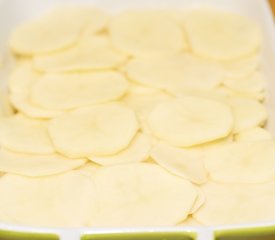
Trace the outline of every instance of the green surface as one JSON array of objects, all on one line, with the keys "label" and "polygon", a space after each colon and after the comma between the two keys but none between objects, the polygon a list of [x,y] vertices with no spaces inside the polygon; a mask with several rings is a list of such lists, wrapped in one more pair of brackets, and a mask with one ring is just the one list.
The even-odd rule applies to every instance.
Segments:
[{"label": "green surface", "polygon": [[195,233],[183,232],[149,232],[145,233],[125,233],[99,234],[95,234],[85,235],[80,239],[83,240],[195,240]]},{"label": "green surface", "polygon": [[15,232],[3,230],[0,230],[0,240],[59,240],[59,238],[57,235],[53,234],[33,233],[19,232]]},{"label": "green surface", "polygon": [[242,229],[233,230],[215,231],[215,240],[275,240],[275,226],[270,226],[272,227],[262,227]]}]

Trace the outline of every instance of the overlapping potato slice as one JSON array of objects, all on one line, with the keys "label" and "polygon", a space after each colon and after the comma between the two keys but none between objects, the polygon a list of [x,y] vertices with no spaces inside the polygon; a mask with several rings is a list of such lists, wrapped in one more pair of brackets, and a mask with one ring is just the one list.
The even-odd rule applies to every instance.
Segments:
[{"label": "overlapping potato slice", "polygon": [[204,185],[202,189],[207,199],[205,203],[193,216],[198,221],[206,225],[238,224],[249,223],[263,221],[272,221],[275,217],[275,211],[274,207],[275,193],[274,194],[275,181],[259,184],[222,184],[210,182]]},{"label": "overlapping potato slice", "polygon": [[99,35],[87,35],[80,40],[78,44],[71,48],[51,54],[47,55],[39,55],[34,58],[34,67],[39,70],[43,71],[52,72],[65,72],[85,70],[99,70],[108,69],[116,67],[125,62],[127,57],[123,54],[113,49],[111,45],[107,36]]},{"label": "overlapping potato slice", "polygon": [[162,93],[162,91],[158,89],[150,87],[149,87],[139,84],[132,82],[130,82],[130,85],[128,91],[130,96],[131,95],[148,95],[153,94]]},{"label": "overlapping potato slice", "polygon": [[41,155],[35,154],[29,154],[14,152],[1,148],[0,151],[0,171],[32,177],[36,177],[47,176],[69,171],[78,167],[85,164],[86,159],[70,159],[58,154],[45,154]]},{"label": "overlapping potato slice", "polygon": [[175,146],[188,147],[220,139],[226,137],[232,130],[234,121],[233,116],[229,107],[223,103],[205,98],[187,96],[180,99],[171,101],[164,102],[155,107],[148,118],[149,127],[150,127],[154,135],[160,139],[165,141]]},{"label": "overlapping potato slice", "polygon": [[9,99],[9,97],[6,91],[3,90],[2,92],[0,89],[0,118],[3,117],[8,117],[14,114],[15,112],[15,111]]},{"label": "overlapping potato slice", "polygon": [[199,55],[219,60],[234,60],[254,53],[260,48],[261,42],[261,32],[258,25],[250,19],[244,16],[225,12],[206,9],[193,9],[188,12],[185,17],[185,27],[190,44],[193,52]]},{"label": "overlapping potato slice", "polygon": [[110,37],[115,48],[130,55],[139,56],[148,56],[165,55],[181,51],[186,48],[187,44],[182,31],[179,25],[169,17],[152,11],[127,11],[114,17],[109,25]]},{"label": "overlapping potato slice", "polygon": [[137,134],[128,147],[120,152],[114,155],[106,156],[90,156],[89,159],[94,162],[104,166],[120,164],[136,162],[140,162],[144,161],[149,157],[149,153],[151,148],[151,139],[146,135],[141,133],[137,133]]},{"label": "overlapping potato slice", "polygon": [[234,140],[237,141],[251,141],[266,140],[270,140],[273,138],[271,133],[266,130],[266,129],[258,127],[257,127],[243,131],[240,132],[234,136]]},{"label": "overlapping potato slice", "polygon": [[20,114],[18,114],[5,119],[0,122],[0,132],[1,130],[0,142],[0,146],[17,152],[35,154],[50,154],[55,152],[54,148],[51,142],[47,129],[47,122],[35,119],[32,119]]},{"label": "overlapping potato slice", "polygon": [[128,87],[128,81],[120,74],[113,71],[106,71],[104,72],[92,72],[86,73],[64,74],[48,74],[38,80],[34,85],[31,92],[31,99],[34,105],[47,109],[60,110],[68,110],[79,107],[104,103],[114,100],[116,100],[123,96],[126,92]]},{"label": "overlapping potato slice", "polygon": [[4,175],[0,180],[0,209],[0,218],[1,222],[16,224],[47,227],[74,227],[87,226],[88,220],[94,216],[96,209],[96,195],[93,181],[90,177],[84,176],[77,171],[72,171],[68,173],[56,175],[49,177],[32,178],[9,174]]},{"label": "overlapping potato slice", "polygon": [[168,226],[173,225],[185,219],[190,211],[196,199],[197,195],[196,188],[190,182],[172,175],[167,172],[160,167],[154,164],[144,163],[137,163],[133,164],[126,164],[103,168],[98,171],[95,176],[95,181],[98,197],[98,215],[93,219],[91,219],[91,225],[103,227],[136,226]]},{"label": "overlapping potato slice", "polygon": [[208,178],[207,177],[207,173],[204,166],[202,152],[190,149],[178,148],[159,142],[160,143],[155,144],[151,151],[150,156],[161,166],[170,172],[178,176],[189,180],[197,184],[201,184],[206,182]]},{"label": "overlapping potato slice", "polygon": [[226,101],[232,109],[233,114],[235,119],[234,128],[234,133],[238,133],[238,132],[259,126],[263,126],[267,119],[267,111],[263,104],[259,103],[257,100],[245,98],[243,97],[229,97]]},{"label": "overlapping potato slice", "polygon": [[106,17],[100,10],[89,7],[77,7],[66,7],[58,8],[53,11],[34,21],[25,23],[17,27],[13,32],[10,39],[10,45],[13,51],[20,54],[29,55],[52,52],[54,51],[63,49],[70,46],[78,41],[81,33],[88,28],[90,32],[95,32],[102,29],[106,23]]},{"label": "overlapping potato slice", "polygon": [[100,170],[101,166],[97,164],[90,161],[88,162],[84,165],[83,165],[78,168],[76,168],[77,171],[82,174],[86,176],[91,176],[93,177],[98,170],[99,168]]},{"label": "overlapping potato slice", "polygon": [[211,179],[218,182],[231,183],[258,183],[270,181],[275,178],[274,166],[275,168],[275,141],[271,140],[253,141],[234,142],[220,147],[215,149],[211,149],[205,153],[205,157],[204,161],[206,169],[209,173]]},{"label": "overlapping potato slice", "polygon": [[117,103],[111,103],[90,107],[82,108],[62,115],[51,120],[49,124],[49,132],[54,145],[57,151],[69,157],[88,157],[92,155],[109,155],[118,153],[128,146],[136,134],[139,127],[135,114],[133,110]]},{"label": "overlapping potato slice", "polygon": [[186,54],[178,54],[173,56],[163,57],[142,58],[132,59],[126,67],[127,74],[131,80],[143,85],[171,91],[190,90],[209,90],[218,86],[222,81],[224,72],[221,66],[217,63],[190,55]]}]

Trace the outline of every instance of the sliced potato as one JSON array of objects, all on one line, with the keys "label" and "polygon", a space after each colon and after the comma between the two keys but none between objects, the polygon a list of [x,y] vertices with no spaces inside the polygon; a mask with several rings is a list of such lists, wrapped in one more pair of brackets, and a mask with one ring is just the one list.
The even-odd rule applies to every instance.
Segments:
[{"label": "sliced potato", "polygon": [[196,188],[190,182],[172,175],[167,172],[160,167],[154,164],[144,163],[136,163],[134,164],[126,164],[103,168],[98,171],[95,176],[95,182],[98,194],[99,208],[98,215],[93,219],[91,219],[91,225],[101,227],[152,226],[168,226],[173,225],[185,219],[190,211],[196,199],[197,195]]},{"label": "sliced potato", "polygon": [[194,214],[196,212],[202,207],[206,200],[205,194],[204,193],[201,189],[201,188],[198,187],[197,190],[198,193],[197,198],[190,212],[190,214]]},{"label": "sliced potato", "polygon": [[233,127],[233,116],[229,107],[223,103],[205,98],[187,96],[177,100],[164,102],[154,108],[148,119],[149,126],[156,137],[173,145],[181,147],[189,147],[209,142],[223,138],[229,135]]},{"label": "sliced potato", "polygon": [[234,140],[237,141],[253,141],[266,140],[270,140],[273,138],[272,134],[265,129],[264,128],[256,127],[254,128],[243,131],[240,132],[234,136]]},{"label": "sliced potato", "polygon": [[49,132],[54,145],[57,151],[69,157],[88,157],[92,155],[109,155],[118,153],[128,146],[136,134],[139,127],[135,114],[132,110],[120,104],[112,103],[114,104],[107,104],[79,109],[62,115],[51,120],[49,124]]}]

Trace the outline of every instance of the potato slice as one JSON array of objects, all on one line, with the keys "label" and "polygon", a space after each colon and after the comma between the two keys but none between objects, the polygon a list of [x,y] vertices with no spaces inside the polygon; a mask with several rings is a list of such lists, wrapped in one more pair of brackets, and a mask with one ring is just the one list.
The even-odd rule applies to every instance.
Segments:
[{"label": "potato slice", "polygon": [[53,11],[34,21],[23,24],[17,27],[12,34],[10,40],[10,45],[13,51],[20,54],[31,55],[51,52],[68,47],[77,42],[82,32],[89,27],[89,32],[95,32],[102,29],[106,23],[106,17],[100,10],[89,7],[77,7],[66,7],[58,8]]},{"label": "potato slice", "polygon": [[96,209],[96,197],[94,184],[91,178],[86,176],[81,175],[78,171],[72,171],[68,173],[56,175],[49,177],[32,178],[9,174],[4,175],[0,180],[0,193],[1,197],[0,202],[0,218],[1,222],[20,225],[25,225],[47,227],[76,227],[87,226],[88,220],[94,216]]},{"label": "potato slice", "polygon": [[51,120],[49,124],[49,132],[54,145],[57,151],[69,157],[88,157],[92,155],[109,155],[118,153],[128,146],[136,134],[139,127],[134,111],[120,104],[114,103],[112,104],[107,104],[79,109],[62,115]]},{"label": "potato slice", "polygon": [[99,227],[113,227],[156,226],[166,226],[173,225],[185,219],[190,211],[196,199],[197,195],[196,188],[190,182],[172,175],[167,172],[160,167],[154,164],[144,163],[134,163],[103,168],[98,171],[95,176],[95,182],[98,192],[98,215],[93,219],[91,219],[91,225]]},{"label": "potato slice", "polygon": [[113,71],[108,71],[104,72],[99,72],[67,74],[48,74],[38,80],[34,85],[31,92],[31,99],[32,103],[43,108],[57,110],[68,110],[79,107],[109,102],[121,98],[126,93],[128,86],[127,80],[120,74]]},{"label": "potato slice", "polygon": [[184,34],[177,23],[167,16],[149,11],[128,11],[115,16],[112,20],[109,25],[110,36],[114,47],[121,51],[130,55],[139,56],[148,56],[165,55],[181,51],[187,46],[186,41],[184,38]]},{"label": "potato slice", "polygon": [[0,122],[0,132],[1,130],[0,142],[0,146],[17,152],[33,154],[50,154],[55,152],[54,148],[51,142],[47,129],[47,122],[26,117],[20,114],[18,114],[5,119]]},{"label": "potato slice", "polygon": [[146,160],[149,156],[149,152],[151,148],[151,142],[150,138],[146,135],[145,134],[137,133],[137,134],[128,147],[120,152],[114,155],[106,156],[90,156],[89,159],[94,162],[104,166],[114,165],[126,163],[137,162],[141,162]]},{"label": "potato slice", "polygon": [[86,159],[69,159],[58,154],[45,154],[41,155],[37,154],[32,154],[18,153],[14,152],[1,148],[0,151],[0,171],[32,177],[38,177],[52,175],[69,171],[78,167],[85,164]]},{"label": "potato slice", "polygon": [[258,50],[261,44],[261,33],[258,25],[250,19],[244,16],[225,12],[206,9],[195,9],[188,12],[185,18],[185,27],[193,52],[199,55],[219,60],[234,60],[252,54]]},{"label": "potato slice", "polygon": [[101,166],[97,164],[90,161],[88,162],[84,165],[80,166],[81,167],[74,169],[76,170],[80,173],[86,176],[90,176],[93,177],[97,171],[101,168]]},{"label": "potato slice", "polygon": [[243,131],[240,132],[234,136],[234,140],[237,141],[255,141],[266,140],[270,140],[273,138],[272,134],[265,129],[258,127],[257,127]]},{"label": "potato slice", "polygon": [[151,151],[151,157],[161,166],[170,172],[180,177],[184,178],[193,182],[197,184],[201,184],[207,182],[207,173],[205,169],[204,164],[202,160],[202,152],[190,149],[178,148],[159,142],[159,143],[155,144]]},{"label": "potato slice", "polygon": [[149,127],[150,127],[154,135],[160,139],[165,141],[173,145],[181,147],[189,147],[209,142],[223,138],[229,135],[233,127],[233,116],[229,107],[223,103],[205,98],[187,96],[177,100],[164,102],[156,106],[148,118]]},{"label": "potato slice", "polygon": [[197,198],[190,212],[190,214],[194,214],[196,212],[202,207],[206,200],[205,194],[204,193],[201,189],[201,188],[198,187],[197,190],[198,193]]},{"label": "potato slice", "polygon": [[259,103],[257,100],[245,98],[243,97],[229,97],[226,101],[231,108],[235,119],[234,128],[234,133],[236,133],[259,126],[263,126],[267,119],[267,111],[263,104]]},{"label": "potato slice", "polygon": [[166,57],[140,58],[134,59],[125,67],[128,75],[131,80],[149,87],[153,87],[166,90],[173,92],[183,90],[209,90],[218,86],[222,81],[224,72],[221,66],[217,63],[212,61],[186,54],[180,54]]},{"label": "potato slice", "polygon": [[275,182],[273,182],[258,184],[222,184],[210,182],[203,186],[202,190],[204,191],[207,200],[205,203],[193,216],[196,220],[206,225],[238,224],[251,223],[262,221],[273,221],[275,217],[275,211],[274,206],[275,196],[274,192]]},{"label": "potato slice", "polygon": [[269,140],[261,141],[252,141],[234,142],[230,144],[225,145],[215,149],[213,148],[206,152],[204,161],[206,169],[209,173],[211,179],[218,182],[231,183],[260,183],[270,181],[275,178],[275,174],[274,170],[275,164],[274,160],[275,156],[275,141]]},{"label": "potato slice", "polygon": [[2,90],[2,92],[0,88],[0,118],[2,117],[4,117],[2,118],[9,117],[15,114],[15,110],[11,104],[11,102],[10,102],[7,90]]},{"label": "potato slice", "polygon": [[34,67],[40,71],[55,72],[66,72],[92,70],[100,70],[114,68],[120,65],[126,61],[127,57],[123,54],[113,49],[111,45],[108,41],[106,36],[95,35],[89,35],[84,37],[78,44],[71,48],[51,54],[47,55],[39,55],[34,58]]}]

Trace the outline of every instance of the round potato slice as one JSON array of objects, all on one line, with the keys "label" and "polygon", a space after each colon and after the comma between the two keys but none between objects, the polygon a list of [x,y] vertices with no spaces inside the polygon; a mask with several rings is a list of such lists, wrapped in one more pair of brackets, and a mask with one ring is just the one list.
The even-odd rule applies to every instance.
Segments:
[{"label": "round potato slice", "polygon": [[266,140],[270,140],[273,138],[272,134],[265,129],[258,127],[250,129],[243,131],[242,131],[235,135],[234,138],[235,141],[253,141]]},{"label": "round potato slice", "polygon": [[213,148],[206,152],[204,161],[206,169],[209,173],[211,179],[218,182],[231,183],[260,183],[270,181],[275,178],[275,174],[274,170],[275,164],[274,160],[275,156],[275,142],[271,140],[261,141],[252,141],[234,142],[230,144],[225,145],[215,149]]},{"label": "round potato slice", "polygon": [[89,159],[94,162],[104,166],[122,164],[124,163],[139,162],[145,161],[149,156],[149,154],[151,147],[151,142],[150,138],[146,135],[145,134],[137,133],[137,134],[128,147],[120,152],[114,155],[106,156],[90,156]]},{"label": "round potato slice", "polygon": [[138,131],[138,124],[134,111],[120,104],[112,103],[114,104],[107,104],[79,109],[62,115],[61,116],[51,120],[49,124],[49,129],[50,135],[56,150],[68,157],[88,157],[92,155],[111,155],[120,152],[128,146]]},{"label": "round potato slice", "polygon": [[167,16],[148,11],[128,11],[114,17],[109,25],[110,35],[113,44],[115,48],[130,55],[139,56],[153,56],[165,54],[165,55],[181,51],[186,47],[186,42],[182,31],[177,23]]},{"label": "round potato slice", "polygon": [[258,50],[261,44],[261,33],[258,25],[247,17],[231,13],[206,9],[194,9],[186,14],[185,19],[185,27],[190,44],[192,49],[196,54],[207,57],[219,60],[234,60],[252,54]]},{"label": "round potato slice", "polygon": [[166,90],[173,92],[183,90],[181,89],[190,90],[209,90],[215,88],[222,82],[224,71],[218,63],[212,61],[186,54],[175,55],[166,57],[139,58],[131,60],[126,67],[126,72],[131,80],[149,87],[153,87]]},{"label": "round potato slice", "polygon": [[233,116],[229,107],[223,103],[205,98],[187,96],[177,100],[164,102],[156,106],[148,117],[148,123],[154,135],[160,139],[176,146],[183,147],[189,147],[208,142],[220,139],[227,136],[231,131],[233,127]]},{"label": "round potato slice", "polygon": [[47,55],[39,55],[34,58],[34,67],[39,70],[43,71],[52,72],[65,72],[91,70],[98,70],[114,68],[120,65],[126,61],[127,57],[119,52],[114,50],[111,45],[108,41],[106,36],[102,36],[88,35],[83,38],[77,45],[71,48],[51,54]]},{"label": "round potato slice", "polygon": [[243,97],[229,97],[226,101],[231,108],[235,119],[234,128],[234,133],[238,133],[238,132],[253,128],[255,127],[264,125],[267,119],[267,111],[263,104],[259,103],[257,100],[245,98]]},{"label": "round potato slice", "polygon": [[275,195],[273,190],[275,186],[275,181],[267,183],[259,184],[222,184],[210,182],[204,185],[202,189],[206,197],[206,202],[198,211],[193,214],[193,217],[198,221],[206,225],[238,224],[251,223],[262,221],[273,221],[275,217],[275,211],[274,207]]},{"label": "round potato slice", "polygon": [[42,154],[44,155],[18,153],[14,152],[1,148],[0,151],[0,171],[32,177],[38,177],[52,175],[69,171],[78,167],[85,164],[86,159],[69,159],[58,154]]},{"label": "round potato slice", "polygon": [[0,129],[1,133],[0,142],[1,147],[3,147],[17,152],[33,154],[47,154],[54,153],[55,151],[50,139],[47,129],[47,122],[26,117],[24,115],[18,114],[5,119],[0,122]]},{"label": "round potato slice", "polygon": [[91,225],[102,227],[118,227],[166,226],[173,225],[185,219],[190,211],[196,199],[197,195],[196,188],[190,182],[172,175],[167,172],[160,167],[154,164],[144,163],[134,163],[103,168],[98,171],[95,176],[95,181],[98,197],[98,215],[93,219],[91,219]]},{"label": "round potato slice", "polygon": [[15,52],[20,54],[29,55],[52,52],[58,50],[68,47],[77,42],[82,32],[88,28],[91,32],[93,28],[95,32],[102,29],[106,22],[106,16],[99,10],[88,7],[65,7],[61,8],[58,8],[53,11],[34,21],[23,24],[16,28],[12,34],[10,40],[10,46]]},{"label": "round potato slice", "polygon": [[127,80],[120,74],[113,71],[108,71],[104,72],[79,73],[69,74],[52,74],[46,75],[38,80],[34,85],[31,92],[31,100],[34,104],[43,108],[57,110],[68,110],[83,106],[92,105],[109,102],[120,98],[126,93],[128,86]]},{"label": "round potato slice", "polygon": [[201,184],[207,182],[207,173],[205,169],[202,157],[202,153],[200,151],[192,150],[193,149],[176,148],[160,142],[160,143],[155,144],[151,151],[151,157],[161,166],[170,172],[180,177],[182,177],[193,182],[197,184]]},{"label": "round potato slice", "polygon": [[0,218],[1,222],[13,224],[47,227],[76,227],[87,226],[88,220],[94,216],[96,209],[96,197],[94,184],[91,178],[86,176],[81,175],[78,171],[72,171],[68,173],[56,175],[49,177],[32,178],[9,174],[4,175],[0,180],[0,193],[1,197],[0,202]]}]

